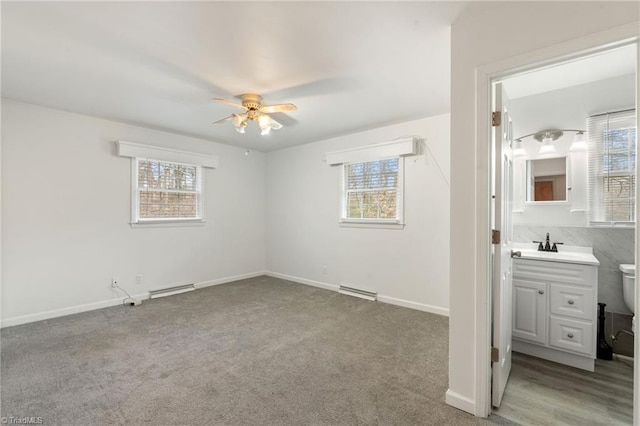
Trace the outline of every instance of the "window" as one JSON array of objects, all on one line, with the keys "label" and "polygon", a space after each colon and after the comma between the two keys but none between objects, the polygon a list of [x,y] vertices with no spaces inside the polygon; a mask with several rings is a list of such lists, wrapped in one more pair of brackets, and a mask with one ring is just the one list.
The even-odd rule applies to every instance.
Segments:
[{"label": "window", "polygon": [[200,166],[194,165],[147,159],[136,158],[134,162],[134,175],[133,208],[134,212],[133,222],[138,223],[149,221],[169,221],[202,220],[202,189],[201,178],[202,170]]},{"label": "window", "polygon": [[343,222],[394,224],[402,223],[402,192],[403,182],[402,163],[399,157],[375,161],[344,164],[342,219]]},{"label": "window", "polygon": [[129,142],[120,140],[116,142],[116,151],[118,156],[131,159],[131,191],[132,203],[131,226],[180,226],[203,225],[203,168],[216,169],[219,163],[218,157],[208,154]]},{"label": "window", "polygon": [[587,121],[588,135],[589,198],[589,222],[596,225],[634,224],[635,220],[635,205],[636,139],[637,135],[635,117],[635,110],[629,110],[605,114],[589,117]]}]

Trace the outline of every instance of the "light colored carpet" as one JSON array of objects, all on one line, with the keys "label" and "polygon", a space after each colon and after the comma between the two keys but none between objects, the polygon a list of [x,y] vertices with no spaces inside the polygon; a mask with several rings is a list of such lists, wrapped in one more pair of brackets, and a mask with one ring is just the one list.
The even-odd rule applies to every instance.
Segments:
[{"label": "light colored carpet", "polygon": [[[1,339],[1,416],[40,417],[46,425],[139,424],[163,425],[182,424],[245,425],[458,425],[486,423],[443,403],[447,385],[448,321],[446,317],[364,300],[269,277],[259,277],[142,303],[139,307],[117,307],[2,329]],[[508,423],[497,417],[494,422]]]}]

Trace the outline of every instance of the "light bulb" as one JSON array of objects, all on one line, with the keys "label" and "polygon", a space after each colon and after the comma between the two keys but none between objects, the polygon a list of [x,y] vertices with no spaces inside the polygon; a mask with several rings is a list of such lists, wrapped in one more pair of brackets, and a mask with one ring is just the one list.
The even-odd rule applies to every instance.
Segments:
[{"label": "light bulb", "polygon": [[258,123],[259,127],[261,130],[261,135],[267,135],[270,133],[272,125],[272,119],[267,115],[262,114],[258,118]]},{"label": "light bulb", "polygon": [[270,126],[271,122],[271,118],[268,115],[262,114],[258,117],[258,123],[261,129],[262,128],[269,126]]}]

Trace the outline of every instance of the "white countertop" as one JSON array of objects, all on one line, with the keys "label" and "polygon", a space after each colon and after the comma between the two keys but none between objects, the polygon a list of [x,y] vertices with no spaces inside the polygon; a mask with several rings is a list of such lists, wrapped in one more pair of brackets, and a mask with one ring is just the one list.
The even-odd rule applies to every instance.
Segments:
[{"label": "white countertop", "polygon": [[558,252],[537,251],[538,243],[519,243],[513,242],[513,250],[521,252],[521,259],[536,260],[592,265],[598,266],[600,261],[593,255],[593,251],[591,247],[570,246],[562,245],[558,245]]}]

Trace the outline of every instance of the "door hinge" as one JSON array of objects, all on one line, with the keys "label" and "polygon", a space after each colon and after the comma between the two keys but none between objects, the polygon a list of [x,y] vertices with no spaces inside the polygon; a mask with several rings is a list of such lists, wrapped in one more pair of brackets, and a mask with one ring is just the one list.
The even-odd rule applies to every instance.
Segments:
[{"label": "door hinge", "polygon": [[497,112],[492,112],[492,120],[491,118],[492,125],[493,127],[500,126],[501,124],[501,112],[499,111],[495,111]]},{"label": "door hinge", "polygon": [[492,238],[491,240],[492,244],[500,244],[501,238],[501,234],[500,230],[492,230]]},{"label": "door hinge", "polygon": [[499,349],[495,347],[492,347],[491,350],[491,362],[496,363],[494,362],[499,362],[500,359],[499,354]]}]

